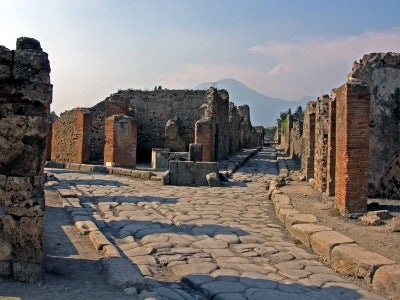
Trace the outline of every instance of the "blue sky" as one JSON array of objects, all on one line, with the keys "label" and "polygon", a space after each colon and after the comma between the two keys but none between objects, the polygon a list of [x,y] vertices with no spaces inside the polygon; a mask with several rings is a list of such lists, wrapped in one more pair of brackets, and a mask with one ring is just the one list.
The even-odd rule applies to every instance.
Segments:
[{"label": "blue sky", "polygon": [[345,82],[353,62],[369,52],[400,51],[400,1],[384,0],[318,0],[169,0],[52,0],[0,0],[0,44],[14,50],[16,39],[21,36],[34,37],[40,41],[44,50],[48,52],[52,70],[51,77],[54,88],[52,109],[58,113],[77,106],[91,106],[118,90],[127,88],[150,89],[157,85],[169,88],[191,88],[200,83],[214,81],[225,78],[234,78],[266,95],[291,100],[299,99],[307,95],[321,95]]}]

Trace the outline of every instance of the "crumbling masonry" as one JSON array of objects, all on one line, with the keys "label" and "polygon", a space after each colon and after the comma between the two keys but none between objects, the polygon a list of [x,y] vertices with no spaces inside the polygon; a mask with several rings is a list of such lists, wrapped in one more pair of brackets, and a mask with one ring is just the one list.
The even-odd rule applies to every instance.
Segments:
[{"label": "crumbling masonry", "polygon": [[[90,108],[85,109],[79,108],[63,113],[52,126],[52,137],[51,160],[59,162],[74,163],[113,163],[113,165],[134,167],[137,161],[150,161],[154,148],[159,152],[188,152],[190,143],[202,144],[202,161],[209,162],[216,161],[242,148],[249,148],[261,145],[262,138],[251,125],[249,107],[245,105],[238,108],[230,102],[227,91],[211,88],[206,91],[200,90],[167,90],[159,89],[152,91],[128,90],[118,92],[109,96],[105,100]],[[116,115],[129,117],[136,125],[136,133],[130,136],[135,140],[131,146],[129,139],[117,146],[116,142],[108,142],[111,137],[110,132],[121,133],[121,130],[105,128],[106,121]],[[131,147],[130,154],[114,150],[115,146],[121,149]],[[125,155],[129,155],[132,160],[124,163]],[[114,155],[112,159],[108,159],[111,152]]]},{"label": "crumbling masonry", "polygon": [[16,50],[12,51],[0,45],[0,194],[0,276],[13,278],[23,281],[35,281],[40,278],[43,255],[42,244],[44,220],[44,180],[43,171],[46,158],[46,153],[48,133],[49,107],[52,100],[52,86],[50,82],[50,68],[47,54],[43,52],[39,42],[29,38],[18,38]]},{"label": "crumbling masonry", "polygon": [[[367,197],[385,197],[399,199],[400,195],[400,81],[400,53],[372,53],[364,56],[359,62],[355,62],[346,84],[332,91],[331,97],[325,95],[320,97],[317,102],[309,102],[305,111],[302,140],[303,146],[301,151],[297,150],[289,152],[294,156],[301,157],[301,165],[307,179],[314,178],[316,188],[330,196],[335,195],[336,204],[344,214],[350,212],[362,212],[366,210],[366,203]],[[292,126],[282,134],[282,148],[287,149],[295,140],[292,133],[298,130]]]}]

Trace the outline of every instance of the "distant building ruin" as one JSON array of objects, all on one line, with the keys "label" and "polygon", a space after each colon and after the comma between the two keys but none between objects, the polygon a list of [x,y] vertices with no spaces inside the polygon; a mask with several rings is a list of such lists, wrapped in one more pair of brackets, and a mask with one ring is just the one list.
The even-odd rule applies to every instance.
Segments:
[{"label": "distant building ruin", "polygon": [[[118,153],[108,147],[116,147],[106,142],[108,134],[105,126],[106,120],[115,115],[130,117],[136,125],[136,151],[134,160],[150,162],[153,149],[167,149],[172,152],[188,152],[190,143],[202,144],[202,161],[216,161],[242,148],[261,146],[262,138],[251,125],[249,107],[245,105],[238,108],[230,102],[227,91],[211,88],[207,90],[172,90],[158,89],[153,91],[127,90],[117,92],[91,108],[77,108],[62,114],[52,125],[52,137],[51,160],[59,162],[74,163],[98,163],[105,164],[108,160],[104,153]],[[128,164],[115,164],[119,166],[135,166],[132,161]],[[123,161],[116,154],[113,161]]]}]

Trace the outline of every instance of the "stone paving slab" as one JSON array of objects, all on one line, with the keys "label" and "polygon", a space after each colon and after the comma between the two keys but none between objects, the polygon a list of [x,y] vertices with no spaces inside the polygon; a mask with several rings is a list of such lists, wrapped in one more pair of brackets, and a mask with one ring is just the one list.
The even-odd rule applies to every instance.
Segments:
[{"label": "stone paving slab", "polygon": [[[143,299],[151,294],[158,299],[233,299],[341,299],[382,299],[340,277],[329,273],[316,256],[300,247],[289,239],[275,218],[274,207],[265,194],[267,183],[278,176],[276,154],[274,148],[264,148],[231,176],[229,183],[222,187],[193,187],[163,186],[157,181],[138,181],[131,178],[98,173],[66,172],[59,170],[55,173],[60,188],[72,187],[76,192],[81,205],[79,216],[85,210],[96,227],[111,244],[102,246],[105,254],[109,246],[115,247],[122,257],[106,260],[105,274],[113,284],[138,288]],[[57,185],[52,185],[51,189],[57,189]],[[139,278],[136,284],[132,278]]]}]

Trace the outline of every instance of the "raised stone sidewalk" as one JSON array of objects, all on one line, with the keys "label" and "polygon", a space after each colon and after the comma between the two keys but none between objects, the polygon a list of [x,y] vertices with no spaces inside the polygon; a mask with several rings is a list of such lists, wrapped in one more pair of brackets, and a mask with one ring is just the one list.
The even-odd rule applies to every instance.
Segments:
[{"label": "raised stone sidewalk", "polygon": [[[266,197],[266,185],[278,176],[276,154],[274,148],[265,148],[232,175],[228,186],[218,187],[194,187],[162,186],[160,182],[148,180],[134,180],[129,177],[62,169],[47,169],[49,176],[48,187],[58,191],[78,230],[83,234],[89,235],[96,249],[102,249],[104,253],[103,265],[104,273],[110,284],[118,286],[131,294],[134,287],[138,299],[240,299],[382,299],[331,270],[313,254],[289,239],[275,216],[274,206]],[[294,226],[300,223],[301,218],[287,218],[286,222]],[[306,216],[307,221],[313,221],[311,216]]]},{"label": "raised stone sidewalk", "polygon": [[[370,285],[378,292],[388,295],[394,299],[400,295],[400,264],[379,254],[367,250],[359,246],[353,239],[326,226],[322,225],[316,217],[310,214],[301,213],[292,206],[290,198],[279,189],[279,185],[280,179],[275,182],[271,182],[267,194],[274,204],[276,216],[284,225],[291,236],[318,255],[337,272],[342,275],[363,279],[366,284]],[[278,161],[279,175],[285,177],[289,177],[290,161],[283,159]]]}]

